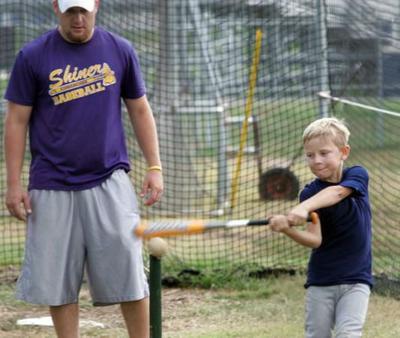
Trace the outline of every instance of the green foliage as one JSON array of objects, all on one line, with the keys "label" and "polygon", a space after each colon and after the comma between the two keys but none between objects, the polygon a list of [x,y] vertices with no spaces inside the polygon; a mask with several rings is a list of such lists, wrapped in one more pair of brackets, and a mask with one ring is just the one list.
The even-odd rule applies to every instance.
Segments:
[{"label": "green foliage", "polygon": [[[179,263],[169,260],[163,262],[163,271],[164,281],[166,285],[171,284],[181,287],[190,287],[206,289],[217,289],[234,290],[238,291],[237,297],[241,298],[254,297],[254,290],[259,288],[267,278],[277,279],[280,276],[302,274],[302,272],[291,269],[285,269],[279,268],[273,269],[266,269],[255,264],[243,264],[239,265],[225,264],[220,263],[221,269],[209,269],[209,262],[189,267],[183,262]],[[258,295],[268,296],[269,291],[262,289]]]},{"label": "green foliage", "polygon": [[0,252],[0,267],[2,266],[13,265],[19,265],[21,262],[23,255],[24,249],[22,241],[21,243],[6,243],[2,245]]}]

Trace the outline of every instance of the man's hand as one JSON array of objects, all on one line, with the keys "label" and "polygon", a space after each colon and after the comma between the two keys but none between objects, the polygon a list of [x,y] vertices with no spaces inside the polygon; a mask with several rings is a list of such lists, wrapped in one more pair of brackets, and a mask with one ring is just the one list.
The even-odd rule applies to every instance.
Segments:
[{"label": "man's hand", "polygon": [[153,171],[148,171],[145,177],[140,194],[140,198],[141,197],[145,199],[144,204],[148,206],[152,205],[160,200],[163,192],[164,187],[163,182],[162,172],[157,170]]},{"label": "man's hand", "polygon": [[20,187],[13,187],[7,189],[6,196],[6,205],[11,215],[22,221],[26,221],[27,215],[32,212],[30,199],[28,193]]}]

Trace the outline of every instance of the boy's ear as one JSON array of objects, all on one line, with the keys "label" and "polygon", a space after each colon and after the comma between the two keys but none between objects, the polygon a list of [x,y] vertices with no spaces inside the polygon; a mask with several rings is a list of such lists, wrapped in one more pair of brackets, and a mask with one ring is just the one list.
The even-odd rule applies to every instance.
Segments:
[{"label": "boy's ear", "polygon": [[351,149],[352,148],[348,145],[345,145],[345,146],[341,148],[342,158],[344,160],[346,160],[349,156]]}]

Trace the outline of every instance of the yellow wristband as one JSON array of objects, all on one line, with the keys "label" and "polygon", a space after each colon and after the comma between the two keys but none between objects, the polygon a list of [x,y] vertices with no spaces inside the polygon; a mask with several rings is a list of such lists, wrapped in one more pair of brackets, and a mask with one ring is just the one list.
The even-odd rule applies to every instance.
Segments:
[{"label": "yellow wristband", "polygon": [[153,165],[155,166],[151,166],[147,168],[147,171],[160,171],[160,172],[162,171],[162,167],[157,165]]}]

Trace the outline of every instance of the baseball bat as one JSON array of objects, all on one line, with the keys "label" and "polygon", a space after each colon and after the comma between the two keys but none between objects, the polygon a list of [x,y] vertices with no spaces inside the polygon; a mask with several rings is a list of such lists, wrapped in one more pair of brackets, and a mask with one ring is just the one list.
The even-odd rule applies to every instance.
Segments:
[{"label": "baseball bat", "polygon": [[[155,237],[170,237],[184,235],[190,235],[203,233],[210,230],[226,228],[265,226],[269,224],[269,218],[265,219],[248,219],[226,220],[204,220],[200,219],[178,220],[163,220],[148,222],[146,221],[142,222],[136,227],[135,232],[136,236],[141,237],[145,239]],[[311,212],[306,222],[318,223],[318,217],[317,213]]]}]

